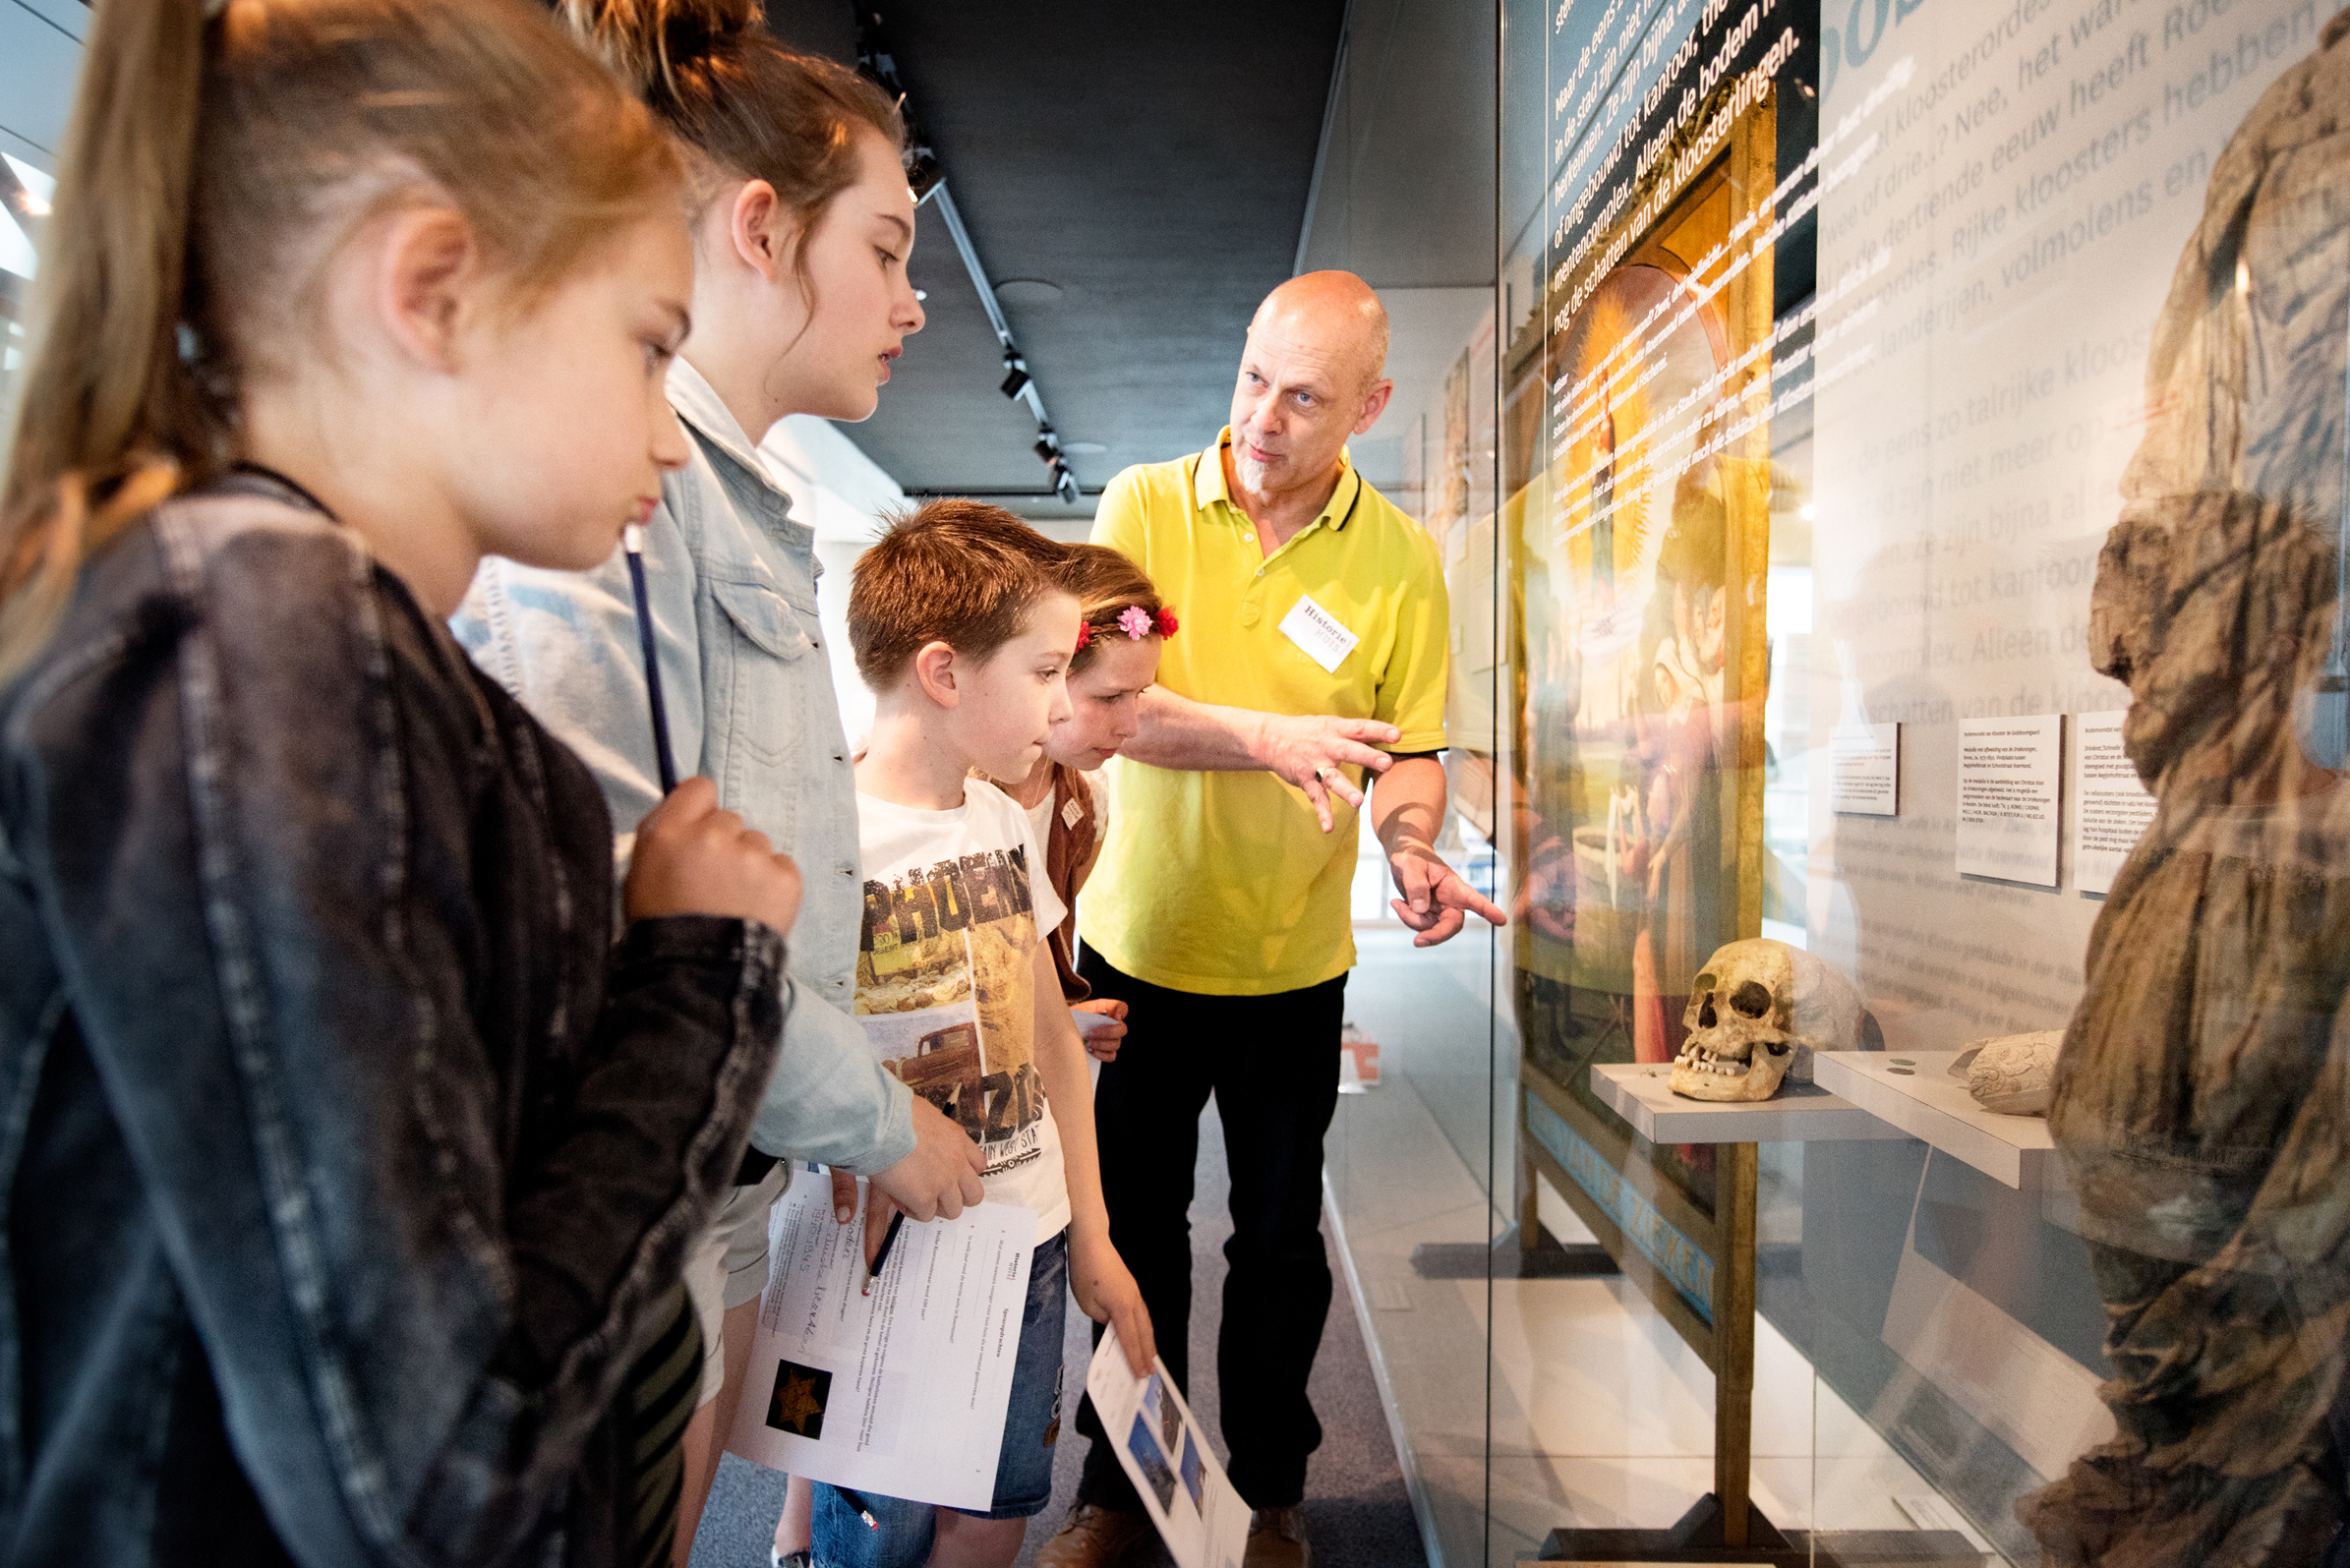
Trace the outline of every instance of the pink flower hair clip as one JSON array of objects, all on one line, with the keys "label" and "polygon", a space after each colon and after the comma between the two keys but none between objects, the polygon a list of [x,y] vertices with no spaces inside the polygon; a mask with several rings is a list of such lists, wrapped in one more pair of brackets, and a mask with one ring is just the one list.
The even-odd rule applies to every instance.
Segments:
[{"label": "pink flower hair clip", "polygon": [[[1132,640],[1138,641],[1154,634],[1163,639],[1172,637],[1180,625],[1171,610],[1163,609],[1153,612],[1138,605],[1129,605],[1116,616],[1114,626]],[[1107,627],[1097,629],[1091,621],[1081,620],[1075,651],[1081,653],[1090,646],[1098,635],[1106,634]]]}]

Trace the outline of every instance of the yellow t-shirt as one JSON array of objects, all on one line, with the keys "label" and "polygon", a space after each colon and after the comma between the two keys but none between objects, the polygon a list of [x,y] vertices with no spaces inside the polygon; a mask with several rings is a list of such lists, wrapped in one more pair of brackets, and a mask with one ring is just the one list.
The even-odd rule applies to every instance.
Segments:
[{"label": "yellow t-shirt", "polygon": [[[1228,499],[1221,455],[1228,428],[1214,447],[1179,460],[1125,469],[1104,492],[1091,538],[1124,552],[1146,570],[1182,624],[1163,650],[1157,683],[1195,701],[1289,715],[1324,715],[1384,721],[1402,732],[1389,751],[1405,754],[1443,748],[1448,605],[1435,541],[1347,465],[1323,513],[1266,559],[1252,520]],[[1212,995],[1263,995],[1314,986],[1343,974],[1354,962],[1349,893],[1357,858],[1358,814],[1333,797],[1334,830],[1325,836],[1303,793],[1267,772],[1172,772],[1117,758],[1110,764],[1115,804],[1106,845],[1080,906],[1083,940],[1118,969],[1162,987]],[[1306,598],[1341,630],[1315,638],[1327,658],[1347,633],[1358,639],[1328,670],[1280,627]]]}]

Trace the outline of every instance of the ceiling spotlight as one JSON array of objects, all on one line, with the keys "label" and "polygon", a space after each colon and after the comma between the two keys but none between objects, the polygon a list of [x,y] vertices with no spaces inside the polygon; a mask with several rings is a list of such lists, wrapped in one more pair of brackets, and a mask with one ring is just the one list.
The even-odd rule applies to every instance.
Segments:
[{"label": "ceiling spotlight", "polygon": [[1028,305],[1048,305],[1060,300],[1065,292],[1062,286],[1049,280],[1037,278],[1009,278],[996,283],[995,288],[1000,301]]},{"label": "ceiling spotlight", "polygon": [[1080,498],[1080,491],[1077,477],[1063,461],[1056,459],[1053,465],[1054,491],[1064,502],[1072,505],[1077,504]]},{"label": "ceiling spotlight", "polygon": [[1016,399],[1028,384],[1030,378],[1025,367],[1025,361],[1009,357],[1006,361],[1006,374],[1000,388],[1006,399]]},{"label": "ceiling spotlight", "polygon": [[1050,465],[1059,463],[1061,454],[1056,437],[1048,432],[1039,436],[1032,448],[1040,460]]}]

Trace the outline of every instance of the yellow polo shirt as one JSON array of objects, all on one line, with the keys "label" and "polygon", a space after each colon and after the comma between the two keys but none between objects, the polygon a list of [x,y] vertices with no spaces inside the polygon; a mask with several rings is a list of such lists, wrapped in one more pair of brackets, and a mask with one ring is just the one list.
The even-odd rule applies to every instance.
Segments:
[{"label": "yellow polo shirt", "polygon": [[[1252,520],[1228,498],[1221,456],[1229,428],[1214,446],[1193,457],[1125,469],[1103,493],[1092,537],[1137,561],[1180,619],[1180,631],[1164,645],[1157,683],[1197,701],[1290,715],[1328,715],[1384,721],[1401,730],[1393,753],[1431,752],[1443,748],[1448,605],[1437,548],[1427,532],[1346,466],[1325,510],[1266,559]],[[1160,987],[1212,995],[1264,995],[1313,986],[1343,974],[1354,962],[1349,895],[1357,858],[1358,814],[1333,797],[1334,831],[1324,836],[1303,793],[1267,772],[1172,772],[1117,758],[1110,765],[1114,804],[1107,842],[1080,905],[1083,940],[1118,969]],[[1357,640],[1328,671],[1280,626],[1306,598]]]}]

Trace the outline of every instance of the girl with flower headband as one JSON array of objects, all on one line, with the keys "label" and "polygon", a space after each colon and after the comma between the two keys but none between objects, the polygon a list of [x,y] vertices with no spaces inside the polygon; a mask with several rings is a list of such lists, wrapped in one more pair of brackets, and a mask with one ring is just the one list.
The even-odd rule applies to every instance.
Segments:
[{"label": "girl with flower headband", "polygon": [[1088,1053],[1105,1062],[1114,1057],[1125,1032],[1123,1001],[1087,1002],[1090,987],[1075,971],[1075,900],[1089,874],[1105,837],[1108,797],[1099,770],[1139,729],[1140,694],[1155,681],[1161,643],[1179,629],[1174,612],[1162,604],[1149,578],[1124,554],[1103,545],[1072,546],[1061,580],[1082,604],[1078,642],[1066,677],[1074,716],[1051,731],[1043,754],[1026,781],[1003,787],[1036,819],[1039,842],[1046,845],[1047,875],[1072,914],[1049,938],[1065,994],[1073,1004],[1103,1018],[1086,1033]]},{"label": "girl with flower headband", "polygon": [[[1146,610],[1141,605],[1127,605],[1115,617],[1114,626],[1132,640],[1139,641],[1147,636],[1154,635],[1164,638],[1173,635],[1179,626],[1171,610],[1163,609],[1153,611]],[[1081,622],[1077,644],[1077,654],[1082,657],[1091,649],[1096,630],[1094,623]],[[1106,626],[1102,635],[1108,635]]]}]

